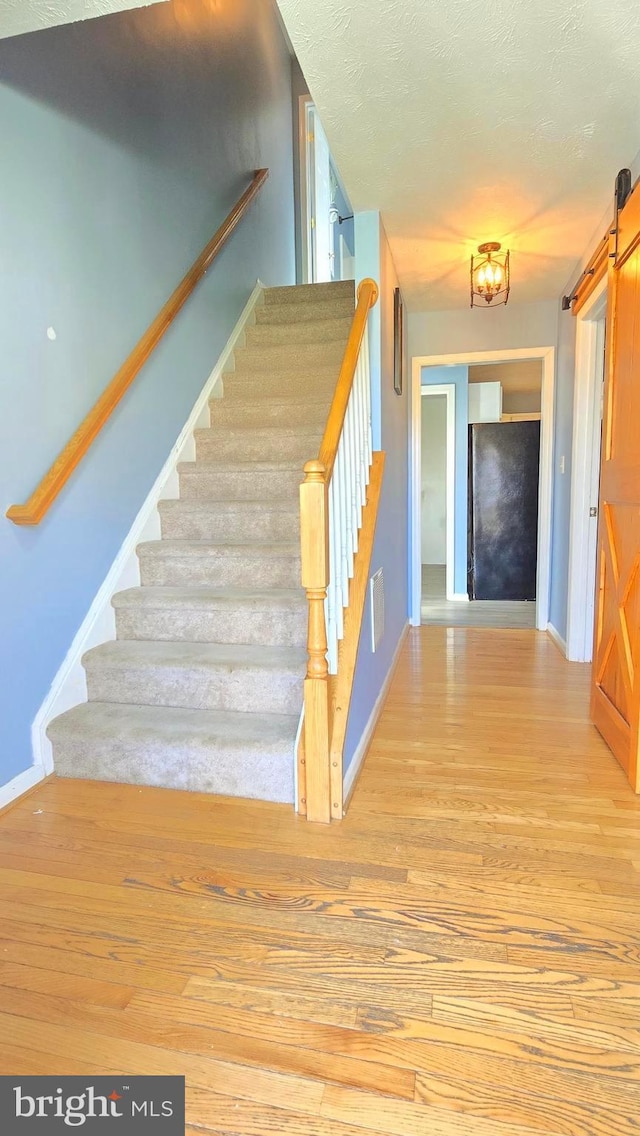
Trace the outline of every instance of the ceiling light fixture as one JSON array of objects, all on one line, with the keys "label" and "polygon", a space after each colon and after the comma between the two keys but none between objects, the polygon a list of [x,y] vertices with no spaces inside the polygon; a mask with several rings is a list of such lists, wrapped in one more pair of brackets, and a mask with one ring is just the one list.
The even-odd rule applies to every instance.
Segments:
[{"label": "ceiling light fixture", "polygon": [[471,298],[471,307],[479,305],[479,299],[484,300],[486,305],[490,305],[499,297],[496,306],[507,303],[510,289],[510,278],[509,249],[502,253],[500,242],[487,242],[478,246],[478,254],[471,256],[470,284]]}]

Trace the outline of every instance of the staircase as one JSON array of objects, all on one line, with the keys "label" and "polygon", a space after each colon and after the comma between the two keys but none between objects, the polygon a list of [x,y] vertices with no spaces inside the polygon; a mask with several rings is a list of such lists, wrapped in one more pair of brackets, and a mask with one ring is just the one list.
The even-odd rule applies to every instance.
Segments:
[{"label": "staircase", "polygon": [[48,729],[57,775],[159,786],[285,802],[294,801],[294,744],[302,702],[302,685],[305,672],[307,604],[300,584],[299,493],[303,463],[317,454],[354,313],[354,286],[352,282],[267,289],[244,345],[235,351],[235,369],[224,375],[224,397],[211,402],[211,427],[196,431],[196,461],[179,466],[180,497],[160,503],[162,539],[139,545],[141,586],[114,595],[117,639],[90,650],[83,658],[89,700],[52,721]]}]

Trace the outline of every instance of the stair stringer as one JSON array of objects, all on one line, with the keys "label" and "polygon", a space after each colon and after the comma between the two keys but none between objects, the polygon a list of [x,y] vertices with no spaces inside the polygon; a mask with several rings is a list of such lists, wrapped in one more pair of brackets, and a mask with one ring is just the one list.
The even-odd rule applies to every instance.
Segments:
[{"label": "stair stringer", "polygon": [[195,458],[195,429],[210,426],[209,400],[222,396],[222,374],[233,369],[233,357],[236,349],[244,345],[245,329],[256,323],[255,310],[263,301],[264,284],[258,280],[216,364],[200,394],[164,465],[139,511],[87,613],[34,719],[31,730],[33,766],[42,769],[42,775],[46,776],[54,772],[53,746],[46,732],[51,721],[73,707],[86,702],[88,698],[86,676],[81,660],[87,650],[116,639],[116,625],[112,597],[120,591],[140,586],[140,565],[136,550],[141,542],[158,539],[162,530],[158,508],[160,501],[178,498],[178,463]]}]

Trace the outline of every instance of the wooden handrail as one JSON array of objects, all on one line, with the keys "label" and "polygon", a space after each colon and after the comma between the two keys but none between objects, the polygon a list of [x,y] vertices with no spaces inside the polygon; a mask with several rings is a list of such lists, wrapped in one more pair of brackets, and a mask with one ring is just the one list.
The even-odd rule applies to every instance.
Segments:
[{"label": "wooden handrail", "polygon": [[25,504],[11,506],[5,515],[16,524],[28,526],[38,524],[43,518],[152,353],[245,214],[247,210],[269,176],[268,168],[256,171],[251,183],[239,199],[223,223],[201,253],[72,437],[51,466]]},{"label": "wooden handrail", "polygon": [[374,280],[367,278],[362,280],[358,288],[357,303],[351,329],[319,452],[318,459],[324,467],[326,484],[330,481],[353,383],[357,363],[367,324],[368,313],[377,301],[379,293],[378,287]]}]

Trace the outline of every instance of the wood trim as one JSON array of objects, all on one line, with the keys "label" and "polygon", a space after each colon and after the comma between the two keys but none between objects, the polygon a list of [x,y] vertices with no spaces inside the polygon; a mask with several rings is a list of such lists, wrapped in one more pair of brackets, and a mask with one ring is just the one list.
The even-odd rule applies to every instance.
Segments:
[{"label": "wood trim", "polygon": [[146,362],[237,226],[269,176],[268,168],[257,170],[250,184],[212,238],[203,250],[105,390],[47,472],[26,503],[11,506],[5,515],[16,524],[28,526],[37,525],[44,517]]},{"label": "wood trim", "polygon": [[354,574],[349,587],[349,603],[344,616],[344,635],[338,650],[338,669],[333,688],[333,721],[330,746],[331,812],[332,819],[341,819],[343,815],[343,758],[348,716],[352,693],[360,637],[383,478],[385,459],[385,452],[374,452],[373,456],[366,502],[363,512],[358,548],[354,564]]},{"label": "wood trim", "polygon": [[502,414],[500,420],[502,422],[540,421],[541,421],[542,416],[541,412],[523,412],[521,413],[510,413]]},{"label": "wood trim", "polygon": [[572,315],[576,315],[581,309],[607,274],[609,262],[609,241],[613,223],[608,228],[588,263],[572,295],[571,306]]},{"label": "wood trim", "polygon": [[[630,761],[626,762],[619,756],[629,752],[631,728],[607,696],[601,686],[594,685],[591,697],[591,717],[595,726],[617,758],[628,777],[631,781]],[[632,788],[637,792],[637,787],[632,783]]]},{"label": "wood trim", "polygon": [[354,378],[359,355],[366,328],[369,310],[377,303],[379,292],[376,282],[367,277],[359,285],[355,312],[333,399],[318,456],[326,471],[326,484],[330,482]]},{"label": "wood trim", "polygon": [[382,713],[394,679],[408,634],[412,629],[408,620],[401,632],[385,679],[372,710],[368,721],[364,728],[362,736],[344,778],[344,793],[343,815],[347,813],[365,763],[366,758],[374,736],[378,721]]},{"label": "wood trim", "polygon": [[296,808],[299,815],[306,816],[307,812],[307,799],[306,760],[305,741],[304,718],[300,732],[296,753],[297,771],[297,793]]},{"label": "wood trim", "polygon": [[300,805],[304,807],[308,820],[323,823],[330,822],[329,732],[329,682],[325,617],[325,604],[329,579],[329,546],[327,481],[324,467],[319,460],[307,462],[304,468],[305,478],[300,488],[301,582],[306,591],[308,605],[307,672],[304,684],[304,739],[302,759],[305,763],[304,777],[306,788],[306,798],[300,792]]}]

